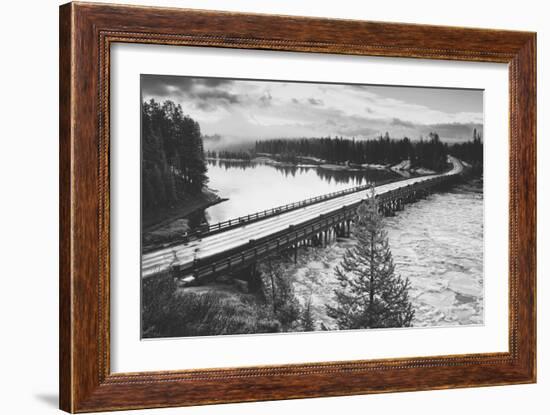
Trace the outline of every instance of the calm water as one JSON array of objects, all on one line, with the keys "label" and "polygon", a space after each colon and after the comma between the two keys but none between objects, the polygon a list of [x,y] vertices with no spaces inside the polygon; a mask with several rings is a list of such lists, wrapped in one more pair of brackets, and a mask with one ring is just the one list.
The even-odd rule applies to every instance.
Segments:
[{"label": "calm water", "polygon": [[205,216],[209,223],[214,223],[317,196],[371,182],[379,182],[399,178],[392,173],[381,171],[336,171],[313,167],[285,167],[268,165],[259,163],[241,162],[209,161],[208,166],[209,188],[217,191],[220,197],[230,199],[206,209]]}]

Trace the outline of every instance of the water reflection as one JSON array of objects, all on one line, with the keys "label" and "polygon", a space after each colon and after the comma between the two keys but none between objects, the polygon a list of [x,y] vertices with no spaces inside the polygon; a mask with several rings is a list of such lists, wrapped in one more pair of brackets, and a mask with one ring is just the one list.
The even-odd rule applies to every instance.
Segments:
[{"label": "water reflection", "polygon": [[332,170],[310,165],[274,165],[256,162],[232,160],[208,160],[208,167],[209,187],[217,191],[220,196],[229,200],[210,207],[204,213],[208,222],[213,223],[286,204],[371,182],[379,183],[399,177],[392,172],[372,170]]}]

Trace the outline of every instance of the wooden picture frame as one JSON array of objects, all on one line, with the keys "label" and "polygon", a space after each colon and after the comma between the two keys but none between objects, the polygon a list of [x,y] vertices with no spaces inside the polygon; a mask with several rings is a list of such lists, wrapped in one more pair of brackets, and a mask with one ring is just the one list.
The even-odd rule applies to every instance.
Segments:
[{"label": "wooden picture frame", "polygon": [[[60,7],[60,408],[69,412],[83,412],[329,396],[527,383],[536,381],[536,33],[342,20],[97,4],[70,3]],[[509,352],[395,359],[293,364],[276,366],[135,373],[111,373],[110,369],[109,184],[109,90],[110,46],[117,42],[128,43],[204,46],[223,48],[252,49],[504,63],[509,65],[510,180],[509,195]]]}]

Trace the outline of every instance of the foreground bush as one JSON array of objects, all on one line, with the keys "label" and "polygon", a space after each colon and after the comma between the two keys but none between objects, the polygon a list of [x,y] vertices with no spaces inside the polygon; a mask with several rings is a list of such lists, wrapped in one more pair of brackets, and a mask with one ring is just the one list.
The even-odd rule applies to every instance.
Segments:
[{"label": "foreground bush", "polygon": [[176,293],[176,286],[173,279],[169,276],[148,279],[143,281],[142,292],[142,337],[148,338],[163,337],[178,337],[235,334],[270,333],[282,331],[280,322],[274,318],[268,309],[251,297],[235,293],[230,294],[217,292],[196,293],[190,292]]},{"label": "foreground bush", "polygon": [[301,331],[300,323],[301,309],[298,299],[295,294],[293,285],[286,273],[280,261],[269,258],[259,265],[261,284],[261,291],[266,302],[266,305],[272,313],[275,318],[281,323],[283,331]]}]

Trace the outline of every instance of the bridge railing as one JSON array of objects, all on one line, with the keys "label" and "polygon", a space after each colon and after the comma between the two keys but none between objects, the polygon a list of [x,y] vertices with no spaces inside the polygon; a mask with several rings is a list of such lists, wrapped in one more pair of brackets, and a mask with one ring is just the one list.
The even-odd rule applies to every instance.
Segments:
[{"label": "bridge railing", "polygon": [[271,252],[290,247],[290,246],[326,229],[330,226],[355,215],[355,209],[359,202],[346,206],[344,206],[337,211],[327,215],[323,215],[296,226],[290,226],[286,229],[265,237],[255,240],[250,240],[242,249],[224,256],[213,255],[212,257],[197,259],[178,270],[181,272],[188,272],[200,280],[202,278],[218,274],[257,260]]},{"label": "bridge railing", "polygon": [[[304,239],[311,235],[324,230],[329,226],[340,221],[354,218],[357,206],[362,202],[358,201],[343,206],[335,211],[320,215],[305,222],[295,225],[291,225],[287,228],[258,239],[251,239],[246,244],[222,253],[195,259],[185,264],[181,264],[176,268],[179,272],[192,275],[199,279],[222,272],[226,271],[258,259],[269,252],[278,251]],[[453,176],[435,176],[426,178],[418,182],[387,191],[377,196],[380,203],[385,203],[393,199],[405,197],[413,192],[420,191],[442,184],[450,180]],[[368,185],[358,187],[367,189]],[[351,188],[345,191],[350,192]],[[343,192],[333,192],[339,194]]]},{"label": "bridge railing", "polygon": [[241,226],[259,220],[314,204],[368,189],[373,185],[370,183],[330,193],[283,205],[231,219],[213,224],[202,225],[192,231],[185,234],[184,237],[195,237],[204,236],[227,230],[231,228]]},{"label": "bridge railing", "polygon": [[425,190],[432,187],[446,182],[452,179],[454,176],[447,176],[439,175],[437,176],[427,177],[423,180],[419,181],[415,183],[406,185],[395,189],[389,190],[379,195],[376,196],[380,202],[385,202],[385,201],[400,197],[409,193],[412,191],[416,191]]},{"label": "bridge railing", "polygon": [[[317,233],[325,230],[332,225],[354,217],[356,213],[356,208],[362,202],[358,201],[344,206],[337,210],[327,214],[322,214],[298,225],[291,225],[287,228],[274,234],[265,236],[259,239],[251,240],[244,246],[222,256],[216,254],[210,257],[198,258],[182,267],[180,271],[186,271],[193,274],[199,279],[230,270],[235,267],[255,261],[271,252],[286,248]],[[390,190],[379,196],[379,200],[383,203],[389,199],[403,196],[412,191],[420,191],[443,183],[449,180],[449,176],[436,176],[396,189]]]}]

